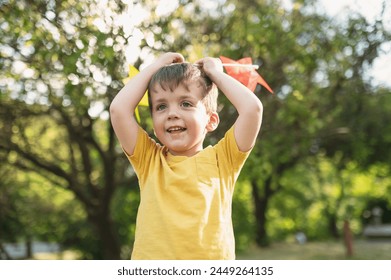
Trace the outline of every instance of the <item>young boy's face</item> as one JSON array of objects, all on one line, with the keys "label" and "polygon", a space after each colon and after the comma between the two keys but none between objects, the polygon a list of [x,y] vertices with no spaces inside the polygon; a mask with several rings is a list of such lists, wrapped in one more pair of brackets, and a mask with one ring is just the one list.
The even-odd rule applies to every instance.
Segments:
[{"label": "young boy's face", "polygon": [[194,155],[203,149],[203,142],[207,132],[213,130],[216,125],[215,121],[217,113],[207,113],[205,106],[202,102],[202,88],[197,81],[190,81],[186,87],[181,84],[172,91],[168,87],[165,91],[161,86],[156,85],[151,93],[152,109],[152,116],[155,134],[161,143],[167,147],[169,152],[174,155],[190,156]]}]

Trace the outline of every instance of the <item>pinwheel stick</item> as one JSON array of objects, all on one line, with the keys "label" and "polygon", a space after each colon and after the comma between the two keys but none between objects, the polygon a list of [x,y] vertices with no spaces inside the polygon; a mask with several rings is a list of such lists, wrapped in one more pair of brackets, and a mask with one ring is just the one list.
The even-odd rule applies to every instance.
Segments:
[{"label": "pinwheel stick", "polygon": [[231,67],[247,67],[257,69],[259,68],[259,65],[251,64],[244,64],[228,63],[224,63],[221,65]]}]

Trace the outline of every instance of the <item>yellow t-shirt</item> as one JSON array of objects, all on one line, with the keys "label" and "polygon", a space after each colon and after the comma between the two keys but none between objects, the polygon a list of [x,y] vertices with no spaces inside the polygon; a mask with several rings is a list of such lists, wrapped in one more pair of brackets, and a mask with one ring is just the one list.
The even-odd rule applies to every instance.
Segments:
[{"label": "yellow t-shirt", "polygon": [[133,248],[132,259],[205,259],[235,259],[235,246],[231,214],[232,197],[235,183],[249,152],[241,152],[237,146],[232,127],[220,141],[214,146],[209,146],[192,157],[174,156],[167,152],[165,147],[161,146],[151,139],[143,129],[139,128],[137,142],[133,155],[127,155],[139,179],[141,201],[138,209],[134,247]]}]

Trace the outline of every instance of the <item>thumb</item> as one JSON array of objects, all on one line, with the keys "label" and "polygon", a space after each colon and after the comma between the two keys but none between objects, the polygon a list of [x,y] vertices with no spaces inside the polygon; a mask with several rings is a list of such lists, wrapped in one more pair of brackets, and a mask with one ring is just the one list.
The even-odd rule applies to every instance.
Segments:
[{"label": "thumb", "polygon": [[174,54],[176,55],[173,59],[173,63],[180,63],[185,61],[185,60],[182,54],[178,53]]}]

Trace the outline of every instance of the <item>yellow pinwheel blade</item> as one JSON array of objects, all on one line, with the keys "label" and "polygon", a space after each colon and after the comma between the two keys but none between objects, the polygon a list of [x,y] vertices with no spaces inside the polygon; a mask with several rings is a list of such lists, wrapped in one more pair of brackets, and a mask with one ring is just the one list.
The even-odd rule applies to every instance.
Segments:
[{"label": "yellow pinwheel blade", "polygon": [[[138,122],[140,122],[140,117],[139,113],[138,106],[149,106],[148,97],[148,91],[146,91],[143,97],[140,101],[138,105],[135,110],[135,115]],[[124,83],[126,84],[128,81],[139,73],[139,70],[135,67],[133,65],[129,65],[129,68],[128,77],[123,80]]]}]

